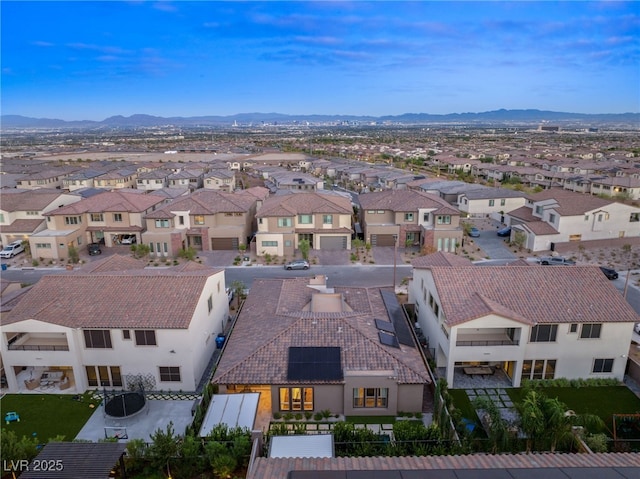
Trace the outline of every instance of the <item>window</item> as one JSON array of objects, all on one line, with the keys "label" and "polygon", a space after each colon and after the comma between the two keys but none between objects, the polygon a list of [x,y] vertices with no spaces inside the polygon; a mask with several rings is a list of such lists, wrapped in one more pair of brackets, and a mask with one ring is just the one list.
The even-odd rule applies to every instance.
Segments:
[{"label": "window", "polygon": [[47,243],[35,243],[36,249],[51,249],[51,244]]},{"label": "window", "polygon": [[92,213],[91,216],[91,221],[96,222],[100,222],[104,221],[104,218],[102,213]]},{"label": "window", "polygon": [[414,218],[414,214],[412,213],[405,213],[404,216],[404,221],[413,221]]},{"label": "window", "polygon": [[123,339],[125,340],[129,340],[131,339],[130,330],[126,329],[128,330],[122,330]]},{"label": "window", "polygon": [[386,408],[388,403],[388,388],[353,388],[353,408]]},{"label": "window", "polygon": [[284,242],[284,246],[287,247],[291,247],[292,245],[292,241],[290,240],[285,240]]},{"label": "window", "polygon": [[571,325],[570,323],[569,332],[572,333],[576,333],[578,328],[578,324],[576,323],[572,323]]},{"label": "window", "polygon": [[291,218],[278,218],[277,221],[278,227],[290,227],[292,226],[292,222]]},{"label": "window", "polygon": [[584,217],[584,221],[588,221],[589,219],[589,215],[585,215]]},{"label": "window", "polygon": [[298,218],[298,223],[301,224],[312,224],[312,215],[299,215]]},{"label": "window", "polygon": [[184,220],[184,216],[180,216],[178,217],[179,223],[180,225],[184,225],[185,224]]},{"label": "window", "polygon": [[556,364],[556,360],[524,360],[521,379],[553,379],[555,375]]},{"label": "window", "polygon": [[313,388],[307,387],[302,388],[302,387],[283,387],[279,388],[280,410],[283,411],[313,411],[313,397],[314,393]]},{"label": "window", "polygon": [[505,206],[506,202],[506,201],[504,198],[500,200],[500,204],[501,206]]},{"label": "window", "polygon": [[136,346],[157,345],[156,340],[156,335],[154,330],[134,330]]},{"label": "window", "polygon": [[535,211],[536,215],[537,215],[541,216],[543,211],[543,210],[542,206],[538,206],[540,205],[536,206],[535,207]]},{"label": "window", "polygon": [[84,330],[85,346],[87,348],[112,348],[111,338],[109,330]]},{"label": "window", "polygon": [[276,241],[262,241],[261,243],[262,247],[276,247],[278,246],[278,242]]},{"label": "window", "polygon": [[194,218],[194,224],[197,225],[203,225],[205,224],[204,215],[195,215]]},{"label": "window", "polygon": [[181,380],[180,371],[180,367],[159,367],[160,382],[180,382]]},{"label": "window", "polygon": [[168,228],[169,226],[169,220],[167,219],[157,219],[156,218],[155,223],[156,228]]},{"label": "window", "polygon": [[613,368],[614,359],[595,359],[593,365],[592,373],[611,373]]},{"label": "window", "polygon": [[549,222],[551,223],[555,223],[556,219],[556,215],[554,214],[549,214]]},{"label": "window", "polygon": [[385,212],[385,210],[376,210],[376,213],[379,214],[384,214]]},{"label": "window", "polygon": [[630,216],[630,222],[639,222],[640,220],[640,213],[631,213]]},{"label": "window", "polygon": [[68,225],[76,225],[81,223],[81,217],[72,216],[70,217],[65,217],[65,224]]},{"label": "window", "polygon": [[208,312],[210,313],[212,311],[213,305],[213,300],[212,295],[210,295],[207,302],[208,304]]},{"label": "window", "polygon": [[367,210],[367,213],[370,214],[374,214],[376,213],[375,210]]},{"label": "window", "polygon": [[598,323],[586,323],[582,325],[580,336],[581,339],[596,339],[600,338],[601,328],[602,325]]},{"label": "window", "polygon": [[443,224],[451,224],[451,216],[449,215],[437,215],[436,219],[436,223],[440,225]]},{"label": "window", "polygon": [[328,225],[334,224],[333,223],[333,215],[327,214],[329,215],[323,215],[323,224]]},{"label": "window", "polygon": [[122,214],[120,213],[115,213],[114,212],[113,217],[114,222],[122,222]]},{"label": "window", "polygon": [[530,342],[556,342],[557,325],[537,325],[531,329]]},{"label": "window", "polygon": [[121,374],[119,366],[85,366],[88,381],[88,385],[94,387],[121,387],[123,386]]},{"label": "window", "polygon": [[494,199],[490,199],[489,202],[489,206],[492,207],[495,205],[495,201]]}]

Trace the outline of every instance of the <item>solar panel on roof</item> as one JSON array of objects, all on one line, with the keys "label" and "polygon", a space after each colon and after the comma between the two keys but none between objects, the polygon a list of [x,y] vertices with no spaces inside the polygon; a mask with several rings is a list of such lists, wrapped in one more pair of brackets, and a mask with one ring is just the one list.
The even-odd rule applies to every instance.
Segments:
[{"label": "solar panel on roof", "polygon": [[287,379],[294,381],[334,381],[343,379],[343,374],[341,364],[341,349],[338,347],[290,347],[289,351]]},{"label": "solar panel on roof", "polygon": [[395,329],[393,323],[379,319],[375,319],[375,324],[377,329],[380,330],[392,333],[395,333]]},{"label": "solar panel on roof", "polygon": [[395,333],[398,339],[399,343],[411,347],[415,347],[415,343],[405,315],[393,292],[381,290],[381,295],[389,316],[391,319],[395,329]]},{"label": "solar panel on roof", "polygon": [[393,347],[398,348],[400,347],[397,339],[396,336],[387,333],[382,331],[378,331],[380,342],[384,345]]}]

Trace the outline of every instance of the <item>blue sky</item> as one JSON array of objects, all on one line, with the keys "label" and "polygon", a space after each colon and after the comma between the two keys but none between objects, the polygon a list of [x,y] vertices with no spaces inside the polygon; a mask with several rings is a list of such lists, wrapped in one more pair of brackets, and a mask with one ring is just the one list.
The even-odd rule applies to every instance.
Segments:
[{"label": "blue sky", "polygon": [[276,112],[290,114],[392,115],[421,112],[438,114],[526,108],[585,113],[640,112],[640,2],[457,2],[451,1],[429,2],[242,2],[178,1],[36,2],[1,1],[1,113],[72,120],[101,120],[110,116],[143,113],[162,116],[226,115],[249,112]]}]

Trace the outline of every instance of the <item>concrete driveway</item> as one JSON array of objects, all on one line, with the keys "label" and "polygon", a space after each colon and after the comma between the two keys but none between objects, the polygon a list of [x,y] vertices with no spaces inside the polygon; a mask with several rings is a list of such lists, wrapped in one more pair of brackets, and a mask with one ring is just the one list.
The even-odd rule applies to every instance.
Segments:
[{"label": "concrete driveway", "polygon": [[496,230],[492,229],[490,230],[480,230],[480,236],[475,238],[465,238],[465,249],[474,251],[471,245],[471,240],[480,248],[484,251],[485,257],[475,259],[488,259],[511,260],[515,260],[519,258],[509,249],[504,237],[497,237]]}]

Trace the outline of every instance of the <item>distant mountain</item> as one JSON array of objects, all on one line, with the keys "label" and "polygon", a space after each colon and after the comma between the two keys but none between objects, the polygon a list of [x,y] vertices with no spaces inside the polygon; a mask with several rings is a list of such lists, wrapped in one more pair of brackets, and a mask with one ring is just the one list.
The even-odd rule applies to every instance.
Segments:
[{"label": "distant mountain", "polygon": [[291,115],[276,113],[244,113],[226,116],[166,117],[138,114],[126,117],[120,115],[107,118],[101,121],[70,121],[42,118],[33,118],[16,115],[0,115],[0,129],[41,128],[125,128],[174,126],[181,127],[206,126],[229,126],[235,123],[242,124],[251,124],[271,123],[290,124],[298,122],[320,123],[325,122],[389,122],[406,124],[464,122],[500,123],[507,122],[535,123],[544,121],[553,122],[608,123],[622,123],[640,126],[640,113],[608,114],[588,114],[545,111],[535,109],[517,110],[500,109],[492,111],[474,113],[470,112],[440,115],[424,113],[410,113],[394,116],[320,115]]}]

